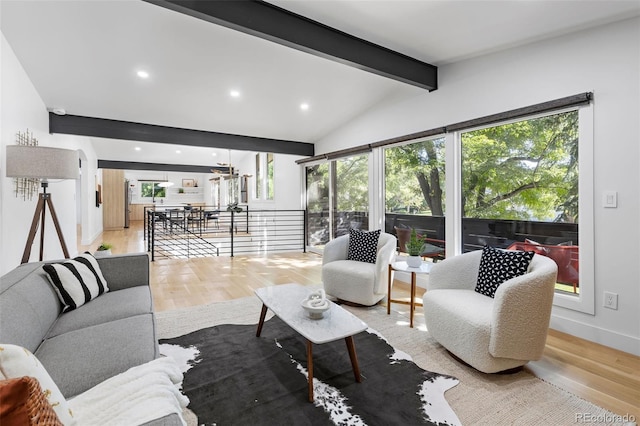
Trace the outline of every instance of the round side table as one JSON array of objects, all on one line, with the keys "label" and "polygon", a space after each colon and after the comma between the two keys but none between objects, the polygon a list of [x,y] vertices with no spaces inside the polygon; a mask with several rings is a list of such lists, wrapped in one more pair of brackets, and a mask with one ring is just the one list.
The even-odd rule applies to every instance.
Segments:
[{"label": "round side table", "polygon": [[[410,305],[410,327],[413,328],[413,323],[415,306],[423,306],[422,303],[415,303],[416,277],[417,274],[429,274],[434,263],[423,261],[419,267],[409,267],[406,261],[398,261],[389,264],[388,284],[387,303],[387,313],[389,316],[391,303],[398,303]],[[395,300],[391,298],[392,276],[392,271],[396,271],[407,272],[411,274],[411,296],[409,302],[402,300]]]}]

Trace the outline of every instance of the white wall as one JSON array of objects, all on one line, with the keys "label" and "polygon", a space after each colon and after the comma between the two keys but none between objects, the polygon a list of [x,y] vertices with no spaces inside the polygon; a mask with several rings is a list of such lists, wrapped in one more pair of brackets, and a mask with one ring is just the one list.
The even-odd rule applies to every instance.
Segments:
[{"label": "white wall", "polygon": [[[70,149],[82,149],[87,159],[87,174],[95,173],[96,156],[91,145],[83,144],[79,138],[48,134],[48,114],[45,105],[29,79],[3,35],[0,46],[1,65],[0,84],[1,111],[0,116],[0,155],[2,159],[0,163],[0,197],[1,203],[0,214],[0,239],[3,243],[0,256],[0,276],[19,265],[30,228],[38,197],[26,201],[15,196],[13,189],[13,179],[5,177],[5,146],[15,144],[15,136],[17,132],[25,132],[28,128],[38,140],[40,146],[49,146]],[[76,209],[76,196],[83,196],[76,193],[76,183],[72,180],[60,182],[50,182],[49,191],[71,256],[77,254]],[[45,228],[45,236],[44,259],[62,259],[63,255],[49,212]],[[91,213],[88,207],[84,207],[80,210],[87,212],[88,233],[95,234],[101,231],[102,223],[95,220],[98,213]],[[31,254],[31,260],[37,260],[39,249],[39,239],[37,235]],[[88,205],[94,200],[82,197],[81,202]]]},{"label": "white wall", "polygon": [[[554,306],[552,321],[553,328],[632,353],[640,356],[640,204],[640,149],[640,18],[629,20],[445,66],[439,69],[439,89],[394,105],[374,110],[358,118],[316,144],[317,154],[373,142],[588,91],[594,91],[594,150],[595,284],[595,316]],[[604,209],[599,202],[604,190],[618,191],[618,209]],[[602,306],[604,290],[620,294],[618,310],[607,309]]]},{"label": "white wall", "polygon": [[[197,203],[211,204],[210,188],[210,184],[208,180],[212,175],[197,173],[175,172],[147,171],[143,171],[125,170],[125,178],[129,180],[132,185],[132,204],[150,204],[150,200],[140,198],[140,185],[142,180],[168,181],[174,184],[167,188],[165,199],[156,199],[156,205],[160,205],[179,206],[184,204]],[[198,187],[183,188],[183,178],[196,180]],[[184,189],[184,193],[179,193],[179,187]]]},{"label": "white wall", "polygon": [[274,154],[274,200],[258,200],[254,199],[255,193],[256,172],[255,161],[256,152],[249,152],[239,158],[233,160],[235,166],[236,160],[241,174],[250,174],[253,176],[249,180],[249,206],[251,210],[301,210],[300,196],[301,192],[300,167],[295,161],[302,158],[301,156],[282,154]]}]

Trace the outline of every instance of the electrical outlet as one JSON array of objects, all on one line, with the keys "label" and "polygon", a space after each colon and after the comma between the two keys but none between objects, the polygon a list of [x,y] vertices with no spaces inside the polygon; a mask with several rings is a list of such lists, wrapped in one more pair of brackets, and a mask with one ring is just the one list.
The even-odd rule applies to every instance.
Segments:
[{"label": "electrical outlet", "polygon": [[618,294],[604,291],[604,307],[612,309],[617,310],[618,306]]}]

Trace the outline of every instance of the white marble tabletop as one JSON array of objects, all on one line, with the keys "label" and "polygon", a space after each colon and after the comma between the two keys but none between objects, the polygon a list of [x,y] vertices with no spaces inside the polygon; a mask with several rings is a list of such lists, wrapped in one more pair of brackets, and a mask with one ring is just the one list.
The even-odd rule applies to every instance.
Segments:
[{"label": "white marble tabletop", "polygon": [[409,267],[406,261],[396,261],[391,264],[392,268],[397,271],[412,272],[418,274],[429,274],[434,264],[430,262],[422,262],[420,267]]},{"label": "white marble tabletop", "polygon": [[277,316],[297,332],[311,342],[317,344],[325,343],[345,338],[366,330],[368,326],[358,318],[333,302],[329,302],[330,306],[321,319],[311,319],[300,303],[313,291],[308,288],[298,284],[285,284],[256,289],[255,293],[267,307]]}]

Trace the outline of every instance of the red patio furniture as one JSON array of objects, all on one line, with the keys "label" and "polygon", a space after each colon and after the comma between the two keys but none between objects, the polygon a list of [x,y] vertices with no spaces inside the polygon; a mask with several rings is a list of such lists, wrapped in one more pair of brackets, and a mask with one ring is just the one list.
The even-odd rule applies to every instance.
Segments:
[{"label": "red patio furniture", "polygon": [[532,251],[536,253],[550,258],[554,260],[558,267],[557,282],[559,283],[572,285],[574,293],[577,293],[577,288],[579,284],[579,246],[573,245],[555,245],[541,244],[530,240],[523,242],[515,242],[506,249],[513,250]]}]

